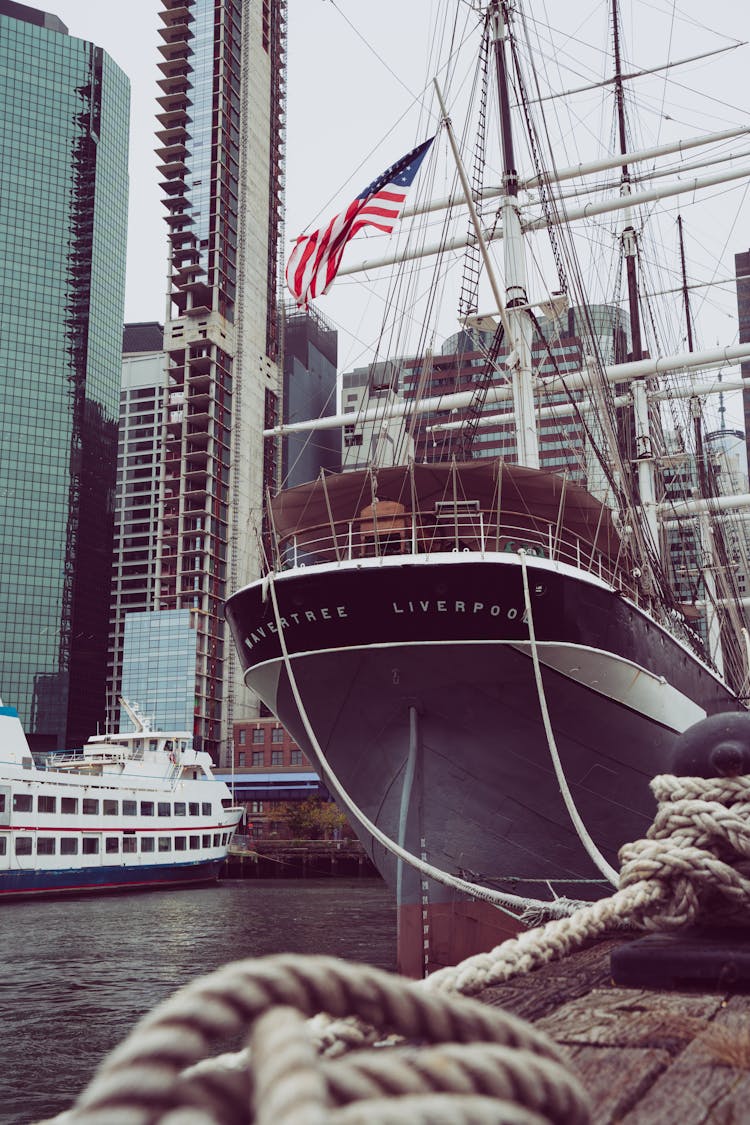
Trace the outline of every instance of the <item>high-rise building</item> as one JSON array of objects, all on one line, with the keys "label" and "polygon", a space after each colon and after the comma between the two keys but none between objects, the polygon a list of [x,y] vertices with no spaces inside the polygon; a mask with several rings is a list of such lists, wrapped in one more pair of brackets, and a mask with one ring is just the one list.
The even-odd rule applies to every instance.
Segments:
[{"label": "high-rise building", "polygon": [[194,729],[197,744],[220,762],[230,754],[233,720],[252,717],[258,710],[243,682],[222,612],[226,596],[259,573],[261,519],[265,484],[272,485],[276,466],[271,442],[264,450],[262,430],[280,417],[279,328],[276,300],[279,233],[282,215],[284,90],[285,0],[161,0],[161,88],[157,153],[169,234],[171,317],[165,325],[166,397],[156,603],[158,610],[193,610],[197,628]]},{"label": "high-rise building", "polygon": [[[739,343],[750,342],[750,250],[735,254],[735,267],[739,330]],[[750,392],[746,389],[742,391],[745,437],[746,443],[750,442]],[[750,379],[750,363],[741,363],[741,374],[744,379]],[[750,466],[750,445],[747,449],[747,461]]]},{"label": "high-rise building", "polygon": [[98,46],[70,36],[59,18],[8,0],[0,0],[0,173],[2,177],[0,302],[3,317],[0,351],[0,552],[3,561],[0,587],[0,696],[18,709],[33,749],[50,750],[83,743],[104,717],[107,626],[126,250],[129,87],[126,76]]},{"label": "high-rise building", "polygon": [[[336,389],[338,333],[314,308],[304,309],[291,305],[287,308],[284,323],[283,419],[285,424],[333,415],[337,408]],[[289,434],[282,439],[282,481],[285,488],[308,482],[317,478],[321,469],[338,470],[340,462],[340,430],[334,429]]]},{"label": "high-rise building", "polygon": [[122,665],[127,616],[136,612],[148,612],[154,609],[158,550],[159,483],[162,458],[164,365],[163,327],[157,322],[125,324],[123,335],[114,537],[110,610],[107,679],[107,720],[113,729],[119,729],[120,713],[118,697],[122,690]]}]

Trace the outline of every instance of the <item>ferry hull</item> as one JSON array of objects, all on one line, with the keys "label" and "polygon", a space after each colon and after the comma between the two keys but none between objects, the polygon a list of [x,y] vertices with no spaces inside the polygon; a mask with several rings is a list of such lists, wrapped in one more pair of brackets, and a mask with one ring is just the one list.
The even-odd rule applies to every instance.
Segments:
[{"label": "ferry hull", "polygon": [[[361,810],[390,838],[439,869],[528,899],[549,900],[553,895],[589,900],[610,890],[581,845],[563,801],[552,763],[534,672],[519,565],[457,562],[426,566],[389,566],[353,577],[342,570],[295,578],[281,575],[275,584],[280,614],[289,620],[303,590],[307,605],[342,607],[344,616],[321,618],[319,629],[284,630],[293,673],[307,716],[327,763]],[[667,768],[674,735],[710,711],[736,709],[735,700],[710,671],[647,617],[613,591],[536,564],[529,572],[545,698],[564,772],[580,815],[605,858],[616,868],[619,846],[645,833],[655,811],[648,780]],[[399,966],[412,976],[490,947],[519,927],[519,920],[415,873],[354,823],[379,870],[396,892],[400,926]],[[257,664],[243,639],[271,624],[269,597],[251,586],[229,602],[228,614],[246,666],[246,679],[315,762],[315,756],[281,654],[266,643]],[[466,606],[475,603],[501,611],[467,615]],[[336,644],[337,620],[346,623],[342,644]]]},{"label": "ferry hull", "polygon": [[6,872],[0,881],[0,900],[10,900],[19,898],[55,896],[93,892],[98,893],[154,889],[207,883],[217,880],[223,859],[218,859],[183,865],[168,864],[133,867],[120,866],[63,870],[35,870]]}]

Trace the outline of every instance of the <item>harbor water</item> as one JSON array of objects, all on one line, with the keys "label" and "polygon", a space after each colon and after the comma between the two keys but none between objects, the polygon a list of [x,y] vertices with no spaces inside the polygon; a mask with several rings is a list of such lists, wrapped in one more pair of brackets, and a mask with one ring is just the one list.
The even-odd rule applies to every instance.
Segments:
[{"label": "harbor water", "polygon": [[182,985],[228,961],[283,952],[320,953],[370,963],[392,971],[395,967],[395,907],[388,889],[378,880],[308,880],[228,881],[198,889],[3,904],[0,937],[3,971],[0,994],[3,1027],[0,1074],[0,1122],[4,1125],[25,1125],[65,1110],[87,1082],[101,1058],[125,1036],[141,1016]]}]

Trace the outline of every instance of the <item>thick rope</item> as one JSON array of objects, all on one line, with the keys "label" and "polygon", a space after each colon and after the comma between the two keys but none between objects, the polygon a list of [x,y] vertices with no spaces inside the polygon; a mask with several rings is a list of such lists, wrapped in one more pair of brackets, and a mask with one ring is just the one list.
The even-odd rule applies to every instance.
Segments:
[{"label": "thick rope", "polygon": [[[494,1007],[417,988],[383,971],[330,958],[286,956],[236,962],[185,987],[144,1018],[129,1037],[107,1059],[65,1119],[72,1125],[247,1125],[313,1125],[379,1122],[456,1122],[582,1125],[589,1120],[588,1103],[578,1082],[565,1070],[559,1050],[532,1026]],[[383,1035],[423,1044],[384,1051],[357,1053],[332,1061],[317,1053],[305,1018],[322,1011],[338,1018],[356,1016]],[[215,1067],[190,1067],[228,1037],[244,1034],[249,1027],[252,1069],[220,1071]]]},{"label": "thick rope", "polygon": [[590,835],[576,806],[563,768],[550,719],[542,677],[531,602],[525,549],[518,552],[520,557],[525,607],[525,617],[529,630],[529,641],[539,705],[551,760],[561,794],[568,813],[581,843],[589,857],[603,876],[614,886],[618,886],[618,873],[607,861],[598,848]]}]

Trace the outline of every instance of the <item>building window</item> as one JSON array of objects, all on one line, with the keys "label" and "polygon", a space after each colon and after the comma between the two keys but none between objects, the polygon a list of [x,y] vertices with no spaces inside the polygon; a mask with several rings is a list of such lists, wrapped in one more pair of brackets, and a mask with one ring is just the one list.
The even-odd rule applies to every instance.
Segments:
[{"label": "building window", "polygon": [[238,754],[238,766],[243,767],[245,766],[245,752],[241,750]]},{"label": "building window", "polygon": [[252,754],[252,765],[255,767],[262,767],[264,764],[264,751],[254,751]]},{"label": "building window", "polygon": [[290,764],[295,765],[301,765],[303,762],[303,756],[301,750],[297,749],[292,749],[290,752]]},{"label": "building window", "polygon": [[257,801],[250,801],[250,811],[255,814],[259,813],[263,813],[264,807],[263,801]]},{"label": "building window", "polygon": [[245,745],[246,741],[246,733],[245,729],[240,729],[238,737],[239,741],[239,745]]},{"label": "building window", "polygon": [[283,766],[283,750],[273,750],[271,753],[271,766]]},{"label": "building window", "polygon": [[272,730],[272,735],[271,739],[272,743],[283,743],[284,739],[284,732],[283,728],[277,727]]},{"label": "building window", "polygon": [[253,744],[264,744],[265,740],[265,730],[262,728],[255,728],[253,731]]}]

